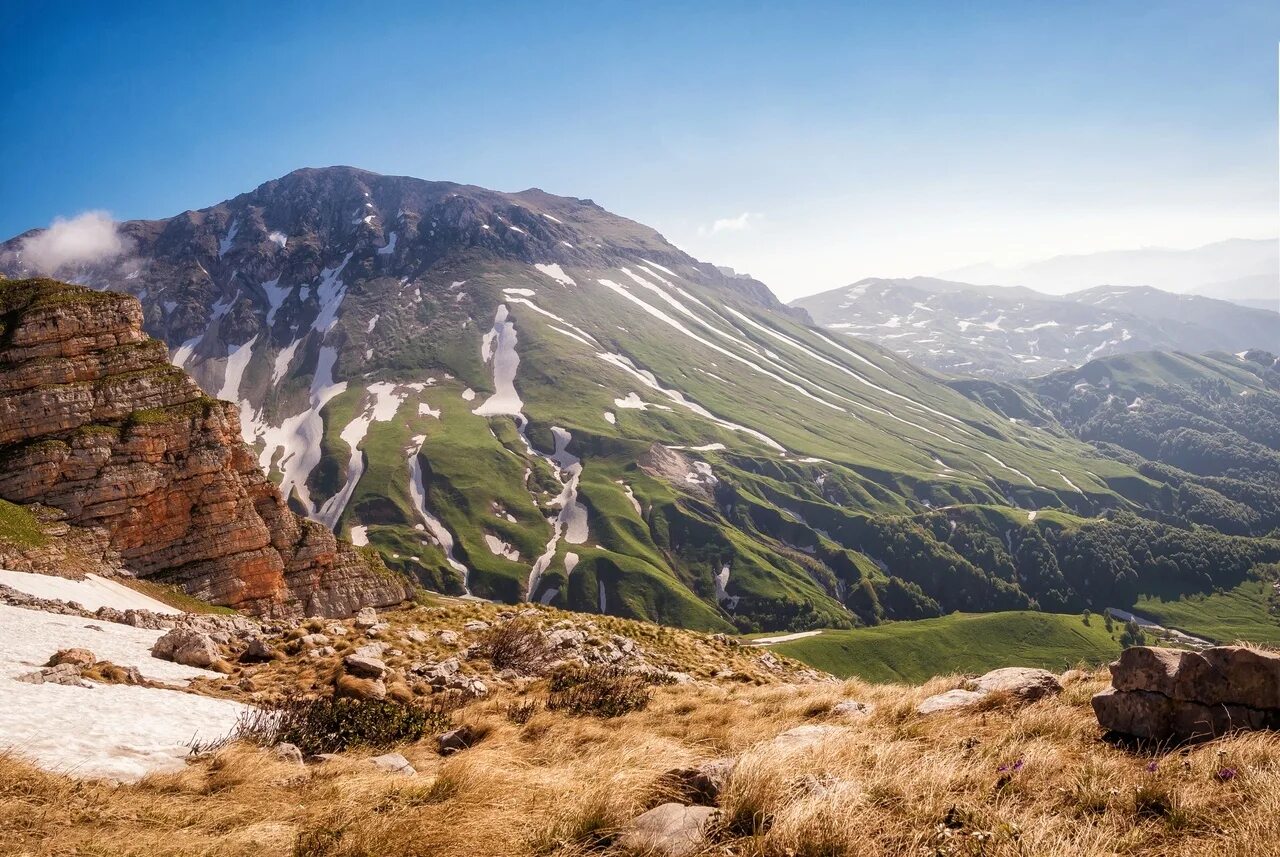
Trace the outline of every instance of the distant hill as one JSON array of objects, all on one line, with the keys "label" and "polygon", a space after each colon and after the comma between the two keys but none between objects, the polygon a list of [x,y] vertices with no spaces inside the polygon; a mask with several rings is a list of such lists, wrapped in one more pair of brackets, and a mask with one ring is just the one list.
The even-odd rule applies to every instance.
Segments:
[{"label": "distant hill", "polygon": [[1151,350],[1207,351],[1220,350],[1232,352],[1254,348],[1280,350],[1280,314],[1201,296],[1171,293],[1150,287],[1099,286],[1065,295],[1049,295],[1019,286],[987,286],[919,277],[907,279],[866,279],[849,286],[794,301],[792,305],[806,310],[816,322],[848,336],[868,339],[922,365],[948,374],[1000,378],[1029,377],[1082,364],[1097,357]]},{"label": "distant hill", "polygon": [[1280,286],[1280,243],[1273,239],[1232,239],[1185,250],[1152,248],[1060,256],[1020,266],[1003,267],[986,264],[968,266],[939,274],[944,279],[1005,285],[1023,285],[1045,292],[1066,293],[1090,284],[1104,283],[1129,286],[1150,286],[1167,291],[1195,293],[1222,299],[1274,299]]}]

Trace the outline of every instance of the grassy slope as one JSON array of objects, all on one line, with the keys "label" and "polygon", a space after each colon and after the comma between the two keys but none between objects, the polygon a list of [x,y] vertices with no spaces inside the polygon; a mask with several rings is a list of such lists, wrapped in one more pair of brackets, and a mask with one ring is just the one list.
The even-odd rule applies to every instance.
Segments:
[{"label": "grassy slope", "polygon": [[1230,643],[1243,640],[1263,644],[1280,644],[1280,619],[1269,613],[1266,604],[1267,592],[1271,584],[1263,581],[1247,581],[1231,590],[1204,595],[1194,595],[1171,601],[1150,597],[1141,598],[1133,608],[1136,613],[1166,626],[1221,643]]},{"label": "grassy slope", "polygon": [[1120,644],[1104,628],[1102,618],[1095,616],[1086,627],[1081,616],[1018,611],[988,614],[954,614],[936,619],[896,623],[845,631],[825,631],[821,635],[771,646],[775,651],[840,676],[856,676],[868,681],[920,683],[935,675],[950,673],[980,673],[1003,666],[1030,666],[1061,670],[1079,662],[1102,663],[1119,654]]}]

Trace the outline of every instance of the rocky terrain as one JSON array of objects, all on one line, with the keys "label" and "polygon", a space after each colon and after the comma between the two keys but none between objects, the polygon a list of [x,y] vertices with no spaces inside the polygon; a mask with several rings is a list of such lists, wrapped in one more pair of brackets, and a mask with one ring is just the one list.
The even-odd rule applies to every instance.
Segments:
[{"label": "rocky terrain", "polygon": [[0,496],[4,501],[3,556],[10,567],[49,570],[52,565],[65,574],[125,569],[139,577],[175,585],[208,602],[274,615],[348,615],[364,605],[396,603],[407,595],[404,583],[322,527],[294,516],[241,440],[237,408],[209,397],[180,369],[169,363],[164,344],[142,333],[142,309],[134,298],[46,280],[0,280]]},{"label": "rocky terrain", "polygon": [[916,363],[950,375],[985,378],[1025,378],[1079,366],[1095,358],[1153,350],[1197,353],[1218,350],[1234,353],[1250,349],[1280,350],[1280,314],[1198,295],[1176,294],[1149,287],[1099,286],[1056,296],[1019,286],[976,285],[922,277],[906,279],[864,279],[853,285],[792,301],[793,306],[806,310],[816,322],[843,336],[868,339]]},{"label": "rocky terrain", "polygon": [[[884,854],[1239,855],[1269,853],[1280,843],[1276,733],[1232,731],[1207,743],[1177,744],[1178,737],[1211,738],[1223,728],[1183,735],[1177,728],[1225,702],[1249,711],[1277,711],[1280,656],[1239,646],[1191,652],[1133,647],[1107,672],[1073,669],[1062,674],[1010,666],[979,676],[940,676],[919,687],[839,681],[730,638],[533,606],[517,609],[449,598],[338,620],[271,620],[175,611],[123,587],[9,573],[0,617],[25,633],[0,645],[0,684],[19,703],[0,712],[0,732],[17,752],[0,755],[0,835],[19,854],[54,854],[92,849],[114,854],[503,855],[743,855],[747,857]],[[327,718],[352,714],[340,732],[309,730],[298,713]],[[289,743],[254,710],[290,719]],[[1151,697],[1186,716],[1163,716]]]}]

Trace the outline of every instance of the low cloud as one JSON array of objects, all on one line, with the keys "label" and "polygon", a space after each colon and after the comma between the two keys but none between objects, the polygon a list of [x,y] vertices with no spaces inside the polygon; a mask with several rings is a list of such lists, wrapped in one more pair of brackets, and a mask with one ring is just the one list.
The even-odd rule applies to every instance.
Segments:
[{"label": "low cloud", "polygon": [[119,232],[117,224],[106,211],[88,211],[70,219],[56,218],[47,229],[22,241],[21,246],[22,261],[30,270],[40,273],[51,274],[68,268],[105,262],[124,255],[131,249],[130,241]]},{"label": "low cloud", "polygon": [[717,219],[709,226],[699,227],[699,233],[703,235],[713,235],[725,232],[744,231],[761,218],[761,214],[745,211],[737,216]]}]

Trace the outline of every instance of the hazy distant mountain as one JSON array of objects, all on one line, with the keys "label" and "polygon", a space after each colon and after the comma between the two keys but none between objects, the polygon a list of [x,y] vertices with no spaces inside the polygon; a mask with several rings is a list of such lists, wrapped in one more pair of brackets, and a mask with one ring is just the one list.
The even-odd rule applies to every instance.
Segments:
[{"label": "hazy distant mountain", "polygon": [[1080,365],[1097,357],[1148,350],[1237,351],[1253,348],[1276,350],[1280,343],[1280,314],[1195,295],[1174,294],[1153,288],[1101,286],[1061,296],[1046,295],[1024,287],[978,286],[929,278],[873,279],[792,302],[809,312],[815,322],[850,336],[870,339],[915,362],[946,373],[987,377],[1026,377]]},{"label": "hazy distant mountain", "polygon": [[1127,286],[1150,286],[1167,291],[1195,293],[1222,299],[1276,299],[1280,289],[1280,242],[1273,239],[1231,239],[1188,250],[1153,248],[1061,256],[1020,266],[1004,267],[987,264],[971,265],[939,274],[944,279],[1002,285],[1023,285],[1043,292],[1064,293],[1102,283]]}]

